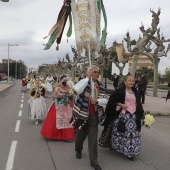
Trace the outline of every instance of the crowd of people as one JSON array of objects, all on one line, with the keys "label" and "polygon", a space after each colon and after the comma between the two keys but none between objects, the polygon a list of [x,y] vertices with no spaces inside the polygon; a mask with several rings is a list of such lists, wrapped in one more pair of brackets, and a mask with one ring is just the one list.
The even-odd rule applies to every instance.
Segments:
[{"label": "crowd of people", "polygon": [[[84,141],[88,136],[88,148],[90,164],[95,170],[100,170],[102,169],[98,163],[98,146],[114,150],[126,156],[129,160],[134,161],[134,157],[140,153],[141,149],[141,123],[144,116],[144,112],[142,104],[146,101],[144,97],[147,82],[144,75],[137,81],[135,81],[133,76],[129,74],[125,76],[121,75],[120,76],[114,75],[115,80],[114,85],[115,89],[111,96],[107,96],[104,86],[99,80],[99,69],[97,66],[93,66],[88,69],[86,76],[82,76],[76,84],[72,82],[70,77],[65,75],[61,75],[58,82],[55,82],[52,75],[48,75],[46,79],[43,79],[38,76],[34,76],[34,78],[26,77],[22,80],[22,92],[26,92],[29,88],[29,110],[28,117],[34,120],[36,125],[40,123],[43,117],[42,127],[40,133],[42,137],[49,139],[67,141],[75,141],[75,156],[78,160],[82,158]],[[47,110],[46,97],[52,97],[53,101]],[[103,130],[101,134],[98,133],[98,125],[103,125]]]}]

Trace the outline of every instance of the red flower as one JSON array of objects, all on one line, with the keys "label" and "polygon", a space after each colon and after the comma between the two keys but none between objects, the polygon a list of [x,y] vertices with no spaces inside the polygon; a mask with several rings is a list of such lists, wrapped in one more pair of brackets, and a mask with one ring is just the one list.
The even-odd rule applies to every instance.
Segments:
[{"label": "red flower", "polygon": [[96,87],[99,91],[100,88],[98,84],[96,84]]}]

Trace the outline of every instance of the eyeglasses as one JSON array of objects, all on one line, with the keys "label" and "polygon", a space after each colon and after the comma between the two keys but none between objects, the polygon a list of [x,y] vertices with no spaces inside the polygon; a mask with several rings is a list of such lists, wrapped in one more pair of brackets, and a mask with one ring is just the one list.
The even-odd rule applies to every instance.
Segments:
[{"label": "eyeglasses", "polygon": [[96,73],[100,74],[100,72],[96,71],[93,72],[96,74],[98,74]]}]

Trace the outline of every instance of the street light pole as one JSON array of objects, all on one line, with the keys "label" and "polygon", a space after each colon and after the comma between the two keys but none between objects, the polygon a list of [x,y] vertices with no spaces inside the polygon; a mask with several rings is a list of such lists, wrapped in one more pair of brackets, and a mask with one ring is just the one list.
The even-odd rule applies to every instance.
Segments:
[{"label": "street light pole", "polygon": [[8,85],[9,83],[9,43],[8,45]]},{"label": "street light pole", "polygon": [[8,42],[8,85],[9,83],[9,47],[12,46],[20,46],[18,44],[12,45],[11,46]]}]

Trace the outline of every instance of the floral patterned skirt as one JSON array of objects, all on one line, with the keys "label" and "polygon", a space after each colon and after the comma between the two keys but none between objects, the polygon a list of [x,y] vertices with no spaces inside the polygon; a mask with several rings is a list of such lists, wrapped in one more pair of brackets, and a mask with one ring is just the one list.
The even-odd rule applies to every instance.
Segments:
[{"label": "floral patterned skirt", "polygon": [[111,140],[112,136],[112,124],[114,123],[110,122],[107,126],[105,126],[104,130],[103,130],[101,135],[99,139],[99,146],[105,148],[112,148]]},{"label": "floral patterned skirt", "polygon": [[[140,153],[141,147],[141,134],[140,132],[135,129],[137,129],[136,120],[136,115],[134,114],[132,114],[127,111],[125,114],[119,114],[119,117],[113,121],[112,136],[112,148],[116,151],[125,155],[128,156],[138,155]],[[118,123],[121,118],[124,119],[125,123],[125,132],[118,132],[117,128],[118,124]]]}]

